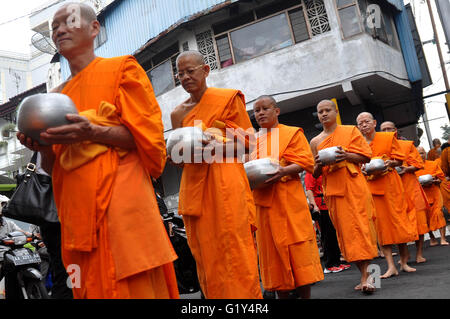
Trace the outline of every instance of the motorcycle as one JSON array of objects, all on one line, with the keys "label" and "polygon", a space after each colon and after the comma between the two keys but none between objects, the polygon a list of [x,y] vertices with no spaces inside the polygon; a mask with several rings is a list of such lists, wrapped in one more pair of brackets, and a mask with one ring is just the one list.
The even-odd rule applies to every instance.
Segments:
[{"label": "motorcycle", "polygon": [[0,280],[5,279],[5,297],[12,300],[19,299],[50,299],[43,282],[43,277],[39,269],[39,264],[42,262],[38,252],[38,242],[35,236],[26,236],[23,232],[16,231],[10,233],[5,237],[0,239]]},{"label": "motorcycle", "polygon": [[178,287],[180,294],[191,294],[200,291],[200,285],[198,281],[196,264],[187,242],[187,238],[182,217],[178,215],[174,215],[170,221],[171,225],[171,232],[168,233],[173,247],[178,256],[178,259],[174,261],[174,266],[177,279]]}]

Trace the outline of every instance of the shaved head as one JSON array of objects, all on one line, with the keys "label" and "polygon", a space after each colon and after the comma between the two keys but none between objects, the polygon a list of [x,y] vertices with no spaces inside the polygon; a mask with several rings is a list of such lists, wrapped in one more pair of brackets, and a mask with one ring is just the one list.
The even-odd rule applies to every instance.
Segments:
[{"label": "shaved head", "polygon": [[417,150],[421,156],[423,160],[426,160],[426,154],[427,156],[425,149],[423,147],[419,146],[418,145]]},{"label": "shaved head", "polygon": [[375,132],[377,122],[376,121],[371,113],[367,112],[363,112],[358,115],[356,120],[358,129],[359,129],[362,134],[366,137],[372,136]]},{"label": "shaved head", "polygon": [[261,95],[263,96],[259,96],[255,101],[255,103],[256,103],[261,100],[267,100],[269,101],[272,106],[273,104],[273,106],[278,108],[276,100],[271,96],[269,95]]},{"label": "shaved head", "polygon": [[360,113],[357,117],[356,121],[358,122],[358,118],[364,117],[368,117],[372,120],[375,120],[372,114],[368,112],[364,112]]},{"label": "shaved head", "polygon": [[325,99],[325,100],[320,101],[317,106],[318,109],[319,107],[320,106],[325,105],[329,105],[333,107],[336,111],[337,109],[337,107],[335,103],[333,102],[335,101]]},{"label": "shaved head", "polygon": [[97,20],[97,17],[94,9],[90,6],[84,3],[73,2],[69,2],[69,3],[64,4],[57,10],[59,11],[64,9],[70,12],[75,14],[79,12],[80,13],[80,17],[89,23]]},{"label": "shaved head", "polygon": [[397,130],[397,129],[394,123],[390,121],[384,121],[380,126],[380,130],[383,132],[396,132]]},{"label": "shaved head", "polygon": [[434,145],[432,146],[438,147],[436,146],[441,146],[441,141],[438,139],[433,139],[432,144]]},{"label": "shaved head", "polygon": [[188,57],[192,57],[196,63],[197,63],[200,65],[206,64],[205,63],[203,55],[199,52],[194,50],[188,50],[190,51],[185,51],[178,55],[177,59],[176,60],[176,64],[178,65],[180,59]]}]

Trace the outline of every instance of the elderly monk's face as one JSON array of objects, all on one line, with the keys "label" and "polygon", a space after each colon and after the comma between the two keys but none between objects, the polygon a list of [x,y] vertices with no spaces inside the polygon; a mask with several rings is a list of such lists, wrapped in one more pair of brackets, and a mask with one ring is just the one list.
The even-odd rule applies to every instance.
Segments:
[{"label": "elderly monk's face", "polygon": [[426,161],[426,153],[424,148],[422,147],[418,147],[417,150],[424,161],[425,159]]},{"label": "elderly monk's face", "polygon": [[206,79],[209,74],[209,66],[203,63],[199,62],[197,58],[193,55],[189,55],[180,58],[177,63],[178,77],[183,88],[189,93],[193,93],[201,91],[206,87]]},{"label": "elderly monk's face", "polygon": [[254,104],[253,108],[256,120],[259,126],[263,128],[271,128],[275,126],[278,120],[278,115],[280,114],[280,110],[271,100],[266,98],[258,99]]},{"label": "elderly monk's face", "polygon": [[362,134],[366,136],[375,132],[376,126],[376,120],[372,119],[370,115],[368,114],[360,114],[357,119],[357,125]]},{"label": "elderly monk's face", "polygon": [[385,132],[396,132],[396,128],[394,124],[390,122],[385,122],[380,125],[380,131]]},{"label": "elderly monk's face", "polygon": [[82,53],[93,46],[93,42],[99,31],[99,25],[97,21],[87,22],[85,18],[81,15],[81,10],[74,7],[74,4],[62,6],[55,14],[52,23],[52,39],[58,50],[58,52],[64,56],[70,55],[71,56],[75,56]]},{"label": "elderly monk's face", "polygon": [[317,108],[318,118],[321,123],[325,126],[327,126],[327,124],[332,124],[336,123],[337,111],[334,105],[329,102],[322,102],[318,104]]}]

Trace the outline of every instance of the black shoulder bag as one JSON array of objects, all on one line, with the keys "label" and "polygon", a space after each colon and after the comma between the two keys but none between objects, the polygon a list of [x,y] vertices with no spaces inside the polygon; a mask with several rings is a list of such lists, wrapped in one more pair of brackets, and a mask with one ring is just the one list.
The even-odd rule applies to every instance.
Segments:
[{"label": "black shoulder bag", "polygon": [[27,166],[25,173],[16,175],[17,185],[16,189],[7,205],[3,210],[3,216],[39,226],[46,223],[58,223],[59,221],[53,196],[52,183],[51,177],[43,174],[38,174],[36,165],[37,155],[36,151]]}]

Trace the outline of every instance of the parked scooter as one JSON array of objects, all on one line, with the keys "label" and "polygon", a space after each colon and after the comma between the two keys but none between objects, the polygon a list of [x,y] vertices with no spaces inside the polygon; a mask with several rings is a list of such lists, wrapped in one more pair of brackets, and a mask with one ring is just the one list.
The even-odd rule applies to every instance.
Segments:
[{"label": "parked scooter", "polygon": [[174,261],[174,265],[180,294],[191,294],[200,291],[200,285],[198,281],[196,265],[195,259],[193,257],[190,249],[188,245],[186,233],[183,220],[180,215],[174,215],[170,221],[171,223],[171,231],[169,234],[172,245],[179,258]]},{"label": "parked scooter", "polygon": [[49,295],[42,281],[43,277],[39,269],[39,264],[42,262],[38,252],[38,242],[34,236],[26,236],[23,232],[16,231],[10,233],[5,237],[0,239],[0,280],[5,278],[5,294],[6,299],[48,299]]}]

